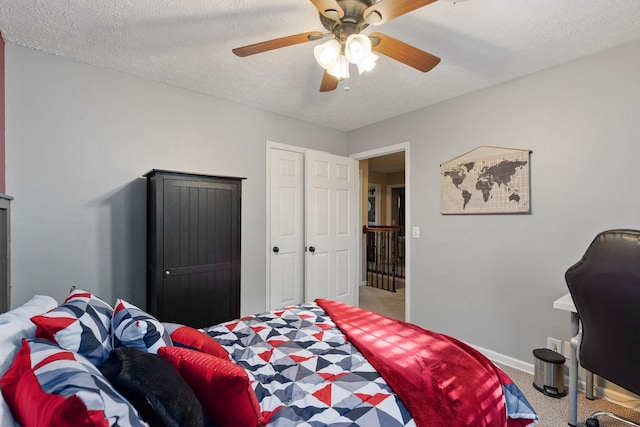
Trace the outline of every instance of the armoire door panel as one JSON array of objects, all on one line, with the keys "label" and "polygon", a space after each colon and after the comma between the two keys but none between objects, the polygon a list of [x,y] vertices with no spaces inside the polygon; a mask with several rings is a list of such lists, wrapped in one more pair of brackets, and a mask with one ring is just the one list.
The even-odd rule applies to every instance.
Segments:
[{"label": "armoire door panel", "polygon": [[[164,224],[166,236],[170,236],[165,242],[165,266],[172,267],[199,264],[214,264],[224,262],[230,262],[232,254],[234,215],[232,203],[233,195],[232,190],[215,188],[190,188],[181,183],[170,181],[165,185],[165,197],[166,203]],[[177,241],[179,245],[178,251],[175,246]]]}]

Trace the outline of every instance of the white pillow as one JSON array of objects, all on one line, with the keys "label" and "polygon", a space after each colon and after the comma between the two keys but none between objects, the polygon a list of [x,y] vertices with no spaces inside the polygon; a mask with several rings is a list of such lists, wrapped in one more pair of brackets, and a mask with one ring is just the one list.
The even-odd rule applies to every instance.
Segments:
[{"label": "white pillow", "polygon": [[13,417],[9,407],[0,393],[0,426],[5,427],[20,427]]},{"label": "white pillow", "polygon": [[0,378],[9,369],[17,352],[22,347],[22,338],[35,338],[36,325],[29,319],[33,316],[44,313],[58,306],[57,301],[50,296],[42,295],[36,295],[24,304],[6,313],[0,314]]},{"label": "white pillow", "polygon": [[[35,338],[36,325],[30,321],[30,317],[44,313],[58,306],[57,301],[50,296],[40,295],[36,295],[24,304],[6,313],[0,314],[0,377],[2,377],[12,364],[16,353],[21,348],[22,342],[22,338]],[[0,391],[0,426],[5,427],[19,427],[19,425],[14,419],[11,412]]]}]

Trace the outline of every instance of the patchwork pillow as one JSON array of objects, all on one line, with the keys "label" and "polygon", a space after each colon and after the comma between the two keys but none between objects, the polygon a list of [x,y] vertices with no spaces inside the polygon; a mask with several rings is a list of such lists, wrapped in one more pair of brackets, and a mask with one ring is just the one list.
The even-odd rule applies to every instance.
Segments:
[{"label": "patchwork pillow", "polygon": [[174,346],[182,347],[192,349],[225,359],[229,359],[229,353],[217,341],[203,331],[184,325],[173,323],[167,323],[163,322],[162,325],[169,334],[172,342]]},{"label": "patchwork pillow", "polygon": [[212,423],[224,427],[252,427],[265,425],[268,421],[262,414],[254,391],[247,373],[239,366],[230,361],[204,353],[189,349],[177,347],[163,347],[158,350],[158,354],[169,361],[178,371],[190,386],[204,407]]},{"label": "patchwork pillow", "polygon": [[114,348],[125,347],[133,347],[146,352],[156,353],[160,347],[173,345],[171,339],[160,322],[154,317],[135,306],[121,299],[118,299],[115,307],[111,324]]},{"label": "patchwork pillow", "polygon": [[[6,313],[0,314],[0,378],[7,370],[11,365],[15,355],[21,346],[23,338],[35,338],[36,326],[30,319],[33,316],[44,313],[56,307],[58,304],[56,300],[49,296],[41,295],[36,295],[26,303]],[[0,424],[2,426],[6,425],[1,423]]]},{"label": "patchwork pillow", "polygon": [[114,389],[93,364],[81,355],[60,348],[48,340],[37,339],[25,341],[16,356],[13,364],[0,381],[2,393],[17,421],[23,427],[39,427],[53,425],[61,427],[94,426],[125,426],[140,427],[149,425],[140,419],[135,409]]},{"label": "patchwork pillow", "polygon": [[112,348],[109,330],[113,311],[111,306],[99,298],[84,290],[74,289],[61,305],[44,314],[32,317],[31,321],[37,325],[36,337],[50,340],[67,350],[81,354],[97,366],[101,365],[108,356]]},{"label": "patchwork pillow", "polygon": [[156,354],[148,353],[132,347],[115,348],[100,369],[103,374],[110,382],[138,411],[142,418],[152,426],[177,427],[203,427],[205,423],[205,413],[201,404],[190,387],[171,364],[166,360]]}]

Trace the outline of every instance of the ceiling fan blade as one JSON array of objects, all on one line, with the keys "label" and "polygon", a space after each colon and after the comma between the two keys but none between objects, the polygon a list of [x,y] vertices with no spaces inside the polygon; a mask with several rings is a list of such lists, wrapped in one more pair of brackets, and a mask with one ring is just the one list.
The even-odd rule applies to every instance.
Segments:
[{"label": "ceiling fan blade", "polygon": [[320,88],[320,92],[324,92],[331,91],[335,90],[337,87],[339,82],[338,78],[337,78],[330,74],[325,70],[323,76]]},{"label": "ceiling fan blade", "polygon": [[344,15],[344,11],[339,5],[336,0],[311,0],[311,1],[321,14],[326,17],[335,21],[341,19]]},{"label": "ceiling fan blade", "polygon": [[364,16],[366,22],[372,25],[378,25],[389,21],[395,18],[427,5],[436,1],[437,0],[382,0],[365,9],[363,16]]},{"label": "ceiling fan blade", "polygon": [[391,37],[381,33],[373,33],[368,36],[372,39],[372,50],[376,52],[396,60],[416,69],[423,72],[427,72],[436,66],[440,62],[439,58],[424,51]]},{"label": "ceiling fan blade", "polygon": [[233,49],[232,52],[238,56],[243,57],[264,52],[271,50],[311,41],[312,40],[316,40],[324,36],[324,34],[317,31],[313,31],[284,37],[262,42],[257,43]]}]

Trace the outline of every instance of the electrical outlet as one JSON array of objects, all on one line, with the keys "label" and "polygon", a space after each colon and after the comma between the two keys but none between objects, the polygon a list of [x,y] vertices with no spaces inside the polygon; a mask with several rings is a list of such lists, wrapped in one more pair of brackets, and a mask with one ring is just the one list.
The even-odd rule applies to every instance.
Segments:
[{"label": "electrical outlet", "polygon": [[548,337],[547,340],[547,348],[548,348],[562,355],[564,353],[562,347],[562,341],[554,338]]}]

